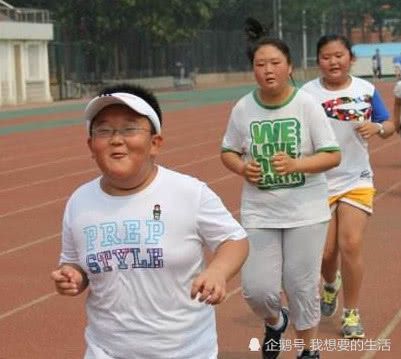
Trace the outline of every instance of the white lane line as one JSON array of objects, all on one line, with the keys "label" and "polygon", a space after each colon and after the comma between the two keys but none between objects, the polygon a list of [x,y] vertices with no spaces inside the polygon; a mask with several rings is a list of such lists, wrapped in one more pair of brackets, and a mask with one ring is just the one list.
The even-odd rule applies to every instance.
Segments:
[{"label": "white lane line", "polygon": [[227,175],[217,178],[219,179],[208,181],[207,184],[210,185],[211,185],[234,178],[238,176],[237,174],[232,173]]},{"label": "white lane line", "polygon": [[[43,237],[42,237],[19,246],[13,247],[9,249],[0,252],[0,257],[4,255],[10,254],[16,252],[20,250],[23,250],[32,246],[43,243],[61,236],[61,232],[47,236]],[[238,209],[231,212],[234,217],[238,216],[240,211]]]},{"label": "white lane line", "polygon": [[[27,309],[56,295],[58,293],[54,292],[38,298],[23,305],[2,314],[0,314],[0,320],[17,313],[25,309]],[[383,331],[379,334],[378,338],[383,339],[388,338],[401,320],[401,309],[400,309]],[[0,255],[11,253],[54,238],[60,234],[49,236],[38,240],[0,253]],[[393,190],[401,185],[401,181],[399,181],[383,192],[376,196],[375,202],[377,201]],[[210,184],[216,183],[236,176],[235,174],[231,174],[219,178],[213,181],[207,182]],[[226,301],[241,291],[243,287],[238,287],[227,294]],[[375,356],[376,352],[368,352],[361,359],[369,359]],[[68,198],[64,197],[64,198],[53,201],[46,202],[46,204]],[[377,149],[377,151],[389,146],[384,145]],[[232,213],[233,215],[238,214],[238,210]],[[33,206],[36,207],[40,207],[43,205]],[[186,165],[177,165],[181,167]],[[22,211],[21,210],[14,212],[14,213]],[[216,158],[217,156],[211,156]],[[198,160],[197,162],[203,162]],[[4,216],[0,216],[1,219]]]},{"label": "white lane line", "polygon": [[[0,215],[0,219],[6,218],[6,217],[22,213],[28,211],[33,210],[53,204],[66,199],[70,197],[68,196],[59,198],[36,205],[28,207],[24,207],[14,211],[6,212]],[[207,161],[214,158],[219,156],[217,155],[209,157],[179,165],[175,166],[171,166],[172,169],[180,167],[181,168]],[[17,188],[27,187],[32,185],[41,183],[41,184],[50,182],[53,180],[51,179],[47,180],[43,180],[34,182],[28,185],[23,185],[7,189],[0,190],[0,193],[10,191],[8,190],[13,190]],[[60,179],[73,176],[97,171],[97,168],[87,170],[78,172],[58,177]],[[234,174],[229,174],[231,175],[221,177],[216,180],[208,182],[208,184],[212,184],[237,176]]]},{"label": "white lane line", "polygon": [[29,211],[34,210],[50,205],[54,204],[58,202],[67,200],[69,197],[65,196],[67,197],[58,198],[50,201],[40,203],[40,204],[32,206],[26,207],[21,208],[17,210],[8,212],[5,213],[0,215],[0,219],[19,214]]},{"label": "white lane line", "polygon": [[369,153],[372,154],[374,154],[382,150],[392,146],[396,144],[399,144],[399,139],[395,140],[390,140],[387,142],[379,146],[372,149],[369,149]]},{"label": "white lane line", "polygon": [[[46,154],[54,153],[56,151],[52,150],[44,151],[39,149],[37,152],[28,154],[26,153],[22,156],[19,154],[14,156],[2,157],[1,156],[0,161],[13,161],[16,159],[25,159],[33,157],[38,157],[39,155]],[[201,123],[203,124],[203,128],[199,134],[201,136],[199,137],[210,138],[207,134],[211,133],[215,134],[220,127],[221,126],[217,126],[211,127],[207,124],[216,124],[216,119],[212,119]],[[58,152],[62,149],[70,149],[72,148],[70,144],[67,146],[63,146],[60,142],[55,144],[51,144]],[[172,135],[167,138],[168,142],[171,142],[177,139],[181,139],[183,135]],[[82,142],[77,143],[73,143],[73,146],[82,148]],[[19,152],[21,146],[16,146],[15,151]],[[181,132],[185,129],[181,128]],[[11,149],[7,147],[7,151]],[[180,148],[185,149],[184,146]],[[192,125],[188,126],[192,128]]]},{"label": "white lane line", "polygon": [[66,178],[89,173],[98,171],[98,169],[96,168],[90,168],[92,169],[82,170],[84,171],[79,171],[56,177],[53,177],[49,179],[45,179],[31,182],[23,185],[13,186],[15,187],[9,187],[4,189],[0,189],[0,193],[2,193],[21,189],[33,186],[47,183],[61,180]]},{"label": "white lane line", "polygon": [[[56,292],[53,292],[38,298],[34,300],[1,314],[0,315],[0,321],[21,311],[29,308],[46,300],[51,298],[57,294]],[[43,237],[35,241],[22,246],[16,247],[12,249],[6,251],[0,252],[0,256],[21,250],[29,247],[55,238],[61,234],[59,233],[45,237]],[[228,293],[225,299],[226,302],[232,297],[237,294],[241,292],[242,288],[241,285]],[[235,210],[232,215],[237,215],[239,212],[239,210]]]},{"label": "white lane line", "polygon": [[387,189],[376,196],[375,196],[374,200],[375,202],[380,200],[386,195],[390,193],[401,185],[401,180],[391,186],[387,188]]},{"label": "white lane line", "polygon": [[[388,324],[377,337],[375,341],[377,342],[384,339],[389,339],[392,333],[397,326],[401,321],[401,308],[390,321]],[[377,350],[373,350],[365,353],[361,358],[362,359],[370,359],[375,357],[377,353],[380,348],[375,349]]]},{"label": "white lane line", "polygon": [[[389,339],[389,338],[391,334],[400,322],[401,320],[401,307],[399,310],[385,327],[382,331],[377,337],[375,341],[378,342],[378,340],[385,339]],[[387,194],[401,185],[401,181],[399,181],[390,187],[385,191],[376,196],[375,201],[375,202],[380,200]],[[375,357],[379,349],[377,350],[373,350],[365,353],[361,358],[362,359],[370,359]]]},{"label": "white lane line", "polygon": [[[47,294],[22,305],[8,311],[4,313],[0,314],[0,321],[8,317],[18,313],[26,309],[28,309],[55,296],[58,292],[53,292],[48,294]],[[225,301],[227,301],[232,297],[240,292],[242,288],[241,287],[237,287],[226,295]]]},{"label": "white lane line", "polygon": [[[74,146],[70,144],[66,146],[62,146],[62,143],[52,144],[52,146],[49,146],[55,148],[56,150],[53,149],[49,150],[43,150],[42,146],[38,151],[34,152],[31,151],[27,154],[26,152],[22,157],[20,154],[12,156],[4,157],[0,157],[0,162],[6,162],[18,160],[26,160],[33,157],[33,158],[38,157],[45,155],[52,154],[53,156],[56,152],[57,156],[60,156],[60,152],[65,154],[64,150],[71,150],[75,147],[78,147],[77,148],[76,152],[81,150],[82,148],[82,144],[79,144],[79,148],[77,144],[74,145]],[[19,153],[20,149],[21,148],[19,148],[15,150]]]},{"label": "white lane line", "polygon": [[22,245],[5,250],[0,252],[0,257],[4,255],[10,254],[18,251],[21,250],[28,248],[37,244],[40,244],[45,242],[56,238],[60,236],[60,233],[56,233],[56,234],[51,235],[39,238],[39,239],[32,241],[29,242]]},{"label": "white lane line", "polygon": [[[32,182],[22,185],[0,189],[0,193],[10,191],[41,184],[59,180],[68,177],[85,173],[97,170],[94,167],[93,169],[71,173],[67,175],[59,176],[36,181],[37,182]],[[76,156],[64,158],[59,160],[51,161],[44,163],[30,166],[22,167],[16,169],[8,170],[0,172],[0,175],[7,174],[32,169],[43,167],[53,164],[63,163],[63,162],[86,158],[88,155],[79,155],[81,156]],[[203,142],[197,143],[187,146],[182,147],[178,147],[168,150],[161,154],[161,156],[176,152],[182,150],[188,149],[200,146],[207,144],[213,143],[216,141],[205,141]],[[370,151],[372,155],[373,154],[393,145],[399,142],[392,142],[386,143]],[[207,160],[217,158],[221,155],[219,154],[212,156],[205,159],[191,162],[191,163],[195,164]],[[187,166],[189,164],[181,164],[174,167],[179,168]]]},{"label": "white lane line", "polygon": [[214,156],[203,157],[198,160],[191,161],[190,163],[185,163],[173,166],[170,168],[175,169],[182,168],[188,166],[188,164],[192,165],[197,164],[211,160],[215,159],[221,156],[219,155],[212,155]]},{"label": "white lane line", "polygon": [[35,169],[48,166],[49,165],[57,164],[69,161],[72,161],[86,158],[90,158],[88,153],[88,155],[84,155],[65,157],[57,160],[51,161],[46,162],[29,166],[22,167],[16,168],[9,170],[2,171],[1,170],[0,175],[6,175],[27,170]]},{"label": "white lane line", "polygon": [[224,301],[226,302],[232,297],[237,294],[241,292],[242,288],[240,285],[239,287],[238,287],[231,291],[226,295],[226,297]]},{"label": "white lane line", "polygon": [[13,309],[0,314],[0,321],[4,319],[20,312],[31,307],[35,306],[35,305],[45,301],[57,295],[57,292],[54,292],[47,294],[37,298],[29,302],[17,307]]},{"label": "white lane line", "polygon": [[[92,171],[98,171],[97,167],[93,167],[92,169],[82,171],[74,172],[60,176],[48,178],[12,187],[8,187],[6,188],[0,189],[0,193],[16,190],[41,184],[53,182],[62,179],[73,176],[91,172]],[[167,150],[161,154],[161,159],[164,154],[170,154],[179,151],[183,149],[189,149],[207,144],[215,143],[215,141],[204,141],[204,142],[192,144],[192,145],[179,148],[179,147],[174,148]],[[178,165],[176,166],[184,167],[192,164],[193,163],[198,163],[199,161],[195,161]],[[13,170],[6,171],[0,172],[0,175],[4,173],[10,173],[15,171]],[[38,165],[36,166],[30,166],[30,168],[42,167],[44,165]],[[59,161],[53,161],[47,163],[53,163],[64,162],[61,160]],[[74,158],[84,157],[88,157],[86,156],[77,156]],[[203,161],[210,159],[211,158],[204,158]],[[73,158],[69,157],[64,160],[66,160]],[[215,155],[216,159],[220,155]]]},{"label": "white lane line", "polygon": [[0,190],[0,194],[1,193],[17,190],[24,188],[33,186],[52,182],[61,180],[62,179],[69,177],[77,176],[78,175],[85,174],[98,171],[98,168],[94,167],[89,169],[75,172],[64,175],[41,180],[35,181],[22,185],[20,185],[3,189]]}]

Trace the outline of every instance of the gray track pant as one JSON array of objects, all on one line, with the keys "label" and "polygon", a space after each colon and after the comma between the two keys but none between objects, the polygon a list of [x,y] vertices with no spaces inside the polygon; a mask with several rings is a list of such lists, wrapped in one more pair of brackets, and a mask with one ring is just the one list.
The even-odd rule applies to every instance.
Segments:
[{"label": "gray track pant", "polygon": [[247,229],[250,246],[249,256],[242,270],[242,284],[244,297],[254,312],[262,318],[274,317],[278,316],[281,306],[280,293],[283,287],[287,297],[290,313],[290,319],[297,330],[305,330],[316,326],[320,319],[320,303],[319,288],[321,264],[324,247],[328,226],[328,221],[308,226],[284,229]]}]

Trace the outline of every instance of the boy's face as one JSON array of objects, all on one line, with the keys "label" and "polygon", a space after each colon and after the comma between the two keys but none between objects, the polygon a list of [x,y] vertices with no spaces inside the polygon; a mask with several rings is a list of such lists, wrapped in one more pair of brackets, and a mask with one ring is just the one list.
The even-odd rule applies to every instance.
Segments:
[{"label": "boy's face", "polygon": [[127,106],[118,104],[106,107],[98,113],[92,124],[92,133],[87,142],[93,157],[103,174],[103,179],[104,183],[108,189],[125,190],[139,186],[146,181],[152,170],[154,165],[153,160],[158,153],[162,142],[162,136],[155,134],[151,134],[151,125],[148,119],[144,116],[134,111]]}]

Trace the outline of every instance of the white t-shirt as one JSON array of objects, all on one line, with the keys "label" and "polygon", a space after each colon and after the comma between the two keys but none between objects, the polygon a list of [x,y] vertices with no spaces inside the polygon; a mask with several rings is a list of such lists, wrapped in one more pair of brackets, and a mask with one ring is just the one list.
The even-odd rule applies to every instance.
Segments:
[{"label": "white t-shirt", "polygon": [[113,358],[136,359],[188,358],[211,359],[217,357],[217,340],[214,307],[190,299],[190,291],[193,279],[205,268],[203,252],[204,245],[214,250],[225,240],[238,240],[246,237],[245,231],[226,209],[215,193],[199,180],[158,166],[158,175],[149,186],[139,193],[126,196],[111,196],[101,191],[99,178],[85,184],[73,193],[66,206],[63,224],[61,263],[76,263],[87,273],[89,280],[89,293],[86,304],[88,321],[86,334],[89,339]]},{"label": "white t-shirt", "polygon": [[262,166],[262,180],[258,187],[244,180],[241,208],[241,219],[245,228],[287,228],[310,225],[331,219],[327,199],[327,183],[323,174],[296,173],[285,176],[277,175],[270,164],[271,157],[278,151],[283,151],[295,158],[311,155],[320,151],[338,151],[339,148],[332,130],[321,107],[316,105],[315,100],[308,94],[301,90],[296,90],[289,100],[281,106],[269,107],[263,105],[259,100],[256,90],[240,99],[232,110],[226,132],[223,139],[222,150],[236,152],[242,155],[245,160],[256,159]]},{"label": "white t-shirt", "polygon": [[362,121],[382,122],[388,118],[388,113],[384,104],[374,86],[368,81],[355,77],[351,77],[352,81],[348,88],[336,91],[332,91],[328,90],[321,85],[320,79],[315,79],[305,84],[302,88],[313,95],[321,104],[334,131],[341,148],[342,159],[340,165],[326,172],[329,188],[329,195],[337,195],[359,187],[373,187],[373,172],[370,165],[367,141],[360,136],[355,130],[359,126]]}]

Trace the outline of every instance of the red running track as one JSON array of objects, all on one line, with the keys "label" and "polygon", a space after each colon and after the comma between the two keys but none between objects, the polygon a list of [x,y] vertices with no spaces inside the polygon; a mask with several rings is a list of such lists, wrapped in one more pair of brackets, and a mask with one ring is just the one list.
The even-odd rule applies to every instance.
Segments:
[{"label": "red running track", "polygon": [[[56,295],[48,273],[56,267],[60,248],[60,230],[62,214],[66,199],[75,188],[98,174],[85,145],[85,130],[83,125],[2,136],[0,143],[0,229],[3,234],[0,243],[0,359],[81,359],[84,349],[83,333],[85,322],[84,297],[67,298]],[[320,337],[325,344],[322,358],[401,358],[401,304],[399,297],[401,290],[401,243],[399,239],[401,224],[397,210],[401,207],[401,144],[397,135],[385,141],[375,138],[371,142],[371,159],[376,173],[375,180],[378,191],[375,203],[375,213],[369,223],[365,238],[366,271],[360,306],[368,339],[353,348],[341,340],[339,334],[339,314],[331,319],[322,319]],[[207,182],[222,198],[229,209],[238,215],[241,180],[226,170],[220,162],[219,155],[220,143],[232,103],[166,113],[164,129],[165,144],[159,160],[161,164],[195,176]],[[218,327],[221,359],[260,358],[260,352],[249,352],[248,345],[252,337],[262,338],[262,325],[245,304],[241,296],[238,277],[230,283],[230,296],[226,302],[217,307]],[[388,105],[392,109],[392,83],[380,83],[379,87]],[[294,347],[293,333],[290,329],[286,335],[289,346]],[[295,358],[293,351],[284,353],[283,358]],[[51,115],[65,117],[63,113]]]}]

